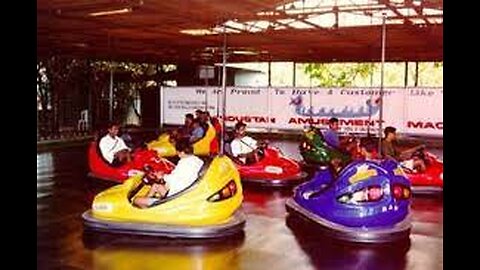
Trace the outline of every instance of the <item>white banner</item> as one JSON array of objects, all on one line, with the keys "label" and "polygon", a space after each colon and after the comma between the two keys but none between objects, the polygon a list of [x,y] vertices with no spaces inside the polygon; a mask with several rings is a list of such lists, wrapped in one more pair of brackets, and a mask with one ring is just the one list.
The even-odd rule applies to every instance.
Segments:
[{"label": "white banner", "polygon": [[[251,128],[296,129],[302,129],[311,123],[321,128],[326,128],[329,117],[337,117],[340,121],[340,131],[345,132],[378,134],[380,108],[379,99],[379,88],[299,88],[285,87],[281,88],[269,87],[227,87],[226,120],[228,126],[232,126],[237,121],[243,121]],[[443,136],[443,88],[384,88],[383,126],[395,126],[399,132],[414,135],[432,135]],[[205,110],[207,104],[212,117],[217,115],[217,92],[221,102],[221,90],[217,87],[163,87],[164,123],[169,124],[182,124],[185,113],[192,113],[197,109]]]},{"label": "white banner", "polygon": [[165,87],[160,90],[163,91],[162,100],[163,110],[163,122],[167,124],[183,124],[184,122],[185,114],[190,113],[194,114],[196,109],[204,110],[206,109],[212,113],[216,113],[217,103],[217,92],[221,88],[205,87]]},{"label": "white banner", "polygon": [[433,88],[410,88],[406,90],[405,99],[406,106],[405,107],[405,118],[403,129],[405,133],[423,135],[423,134],[430,135],[443,135],[443,89]]}]

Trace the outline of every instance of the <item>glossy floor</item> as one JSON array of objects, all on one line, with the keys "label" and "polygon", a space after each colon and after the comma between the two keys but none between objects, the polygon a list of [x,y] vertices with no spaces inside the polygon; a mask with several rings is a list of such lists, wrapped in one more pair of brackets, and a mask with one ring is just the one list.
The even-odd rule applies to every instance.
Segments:
[{"label": "glossy floor", "polygon": [[[79,147],[37,154],[37,259],[38,269],[274,269],[278,270],[329,269],[426,269],[443,269],[443,201],[438,198],[419,197],[412,199],[413,227],[409,242],[386,246],[351,245],[330,239],[318,234],[312,226],[294,218],[286,218],[284,202],[291,196],[291,190],[280,190],[274,191],[249,187],[245,187],[243,208],[247,214],[245,233],[236,237],[219,241],[200,241],[172,240],[157,238],[121,236],[88,232],[83,229],[80,214],[89,208],[93,195],[109,186],[101,182],[95,182],[87,179],[86,147]],[[290,143],[273,142],[284,150],[295,149]]]}]

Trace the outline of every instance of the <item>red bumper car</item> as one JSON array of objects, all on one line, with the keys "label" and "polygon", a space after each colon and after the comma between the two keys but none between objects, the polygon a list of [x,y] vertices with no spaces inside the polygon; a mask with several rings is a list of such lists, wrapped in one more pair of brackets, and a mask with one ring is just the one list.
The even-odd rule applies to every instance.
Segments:
[{"label": "red bumper car", "polygon": [[290,186],[295,185],[305,180],[308,175],[306,172],[302,171],[301,167],[298,162],[285,156],[276,148],[268,146],[265,146],[260,148],[258,161],[252,164],[245,164],[238,159],[230,156],[235,163],[240,175],[242,182],[267,186]]},{"label": "red bumper car", "polygon": [[88,160],[90,171],[89,176],[100,179],[122,183],[128,178],[138,173],[143,173],[143,169],[145,165],[149,165],[153,169],[157,171],[162,171],[168,173],[176,166],[171,162],[158,156],[154,150],[150,150],[138,149],[134,150],[131,161],[118,167],[111,166],[102,156],[97,142],[93,142],[89,145],[88,154]]},{"label": "red bumper car", "polygon": [[422,172],[417,172],[404,168],[407,178],[411,181],[412,187],[412,192],[415,194],[435,194],[443,192],[443,161],[439,160],[436,156],[428,152],[425,152],[425,158],[426,170]]}]

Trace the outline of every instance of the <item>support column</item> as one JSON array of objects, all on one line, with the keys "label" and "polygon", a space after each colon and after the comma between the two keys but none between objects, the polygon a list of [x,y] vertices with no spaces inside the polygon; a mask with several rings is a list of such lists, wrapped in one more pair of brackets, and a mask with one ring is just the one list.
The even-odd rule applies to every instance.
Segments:
[{"label": "support column", "polygon": [[418,74],[419,76],[418,71],[418,61],[416,62],[415,71],[415,81],[414,86],[417,87],[418,85]]},{"label": "support column", "polygon": [[268,64],[268,87],[272,86],[271,85],[271,61],[269,61]]},{"label": "support column", "polygon": [[292,83],[293,87],[296,87],[296,62],[293,62],[293,81]]},{"label": "support column", "polygon": [[408,87],[408,61],[406,61],[405,64],[405,74],[404,79],[405,77],[404,86],[405,88]]},{"label": "support column", "polygon": [[382,29],[381,56],[381,71],[380,96],[380,100],[379,121],[379,127],[378,134],[379,138],[378,145],[378,153],[381,154],[382,129],[383,123],[382,124],[383,118],[383,106],[384,84],[384,69],[385,57],[386,35],[386,13],[383,13],[382,24]]}]

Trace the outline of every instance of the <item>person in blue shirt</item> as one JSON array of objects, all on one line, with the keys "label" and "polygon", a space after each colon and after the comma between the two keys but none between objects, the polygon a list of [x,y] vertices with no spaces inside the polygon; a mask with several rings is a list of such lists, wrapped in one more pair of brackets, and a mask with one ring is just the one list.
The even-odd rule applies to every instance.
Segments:
[{"label": "person in blue shirt", "polygon": [[190,137],[189,139],[190,143],[194,143],[204,137],[205,133],[205,131],[201,126],[200,120],[196,118],[196,119],[193,120],[193,129],[191,132]]},{"label": "person in blue shirt", "polygon": [[328,145],[338,148],[340,147],[340,142],[338,132],[337,132],[339,128],[339,121],[337,118],[333,117],[331,118],[330,118],[328,122],[329,124],[329,128],[324,134],[324,138]]}]

